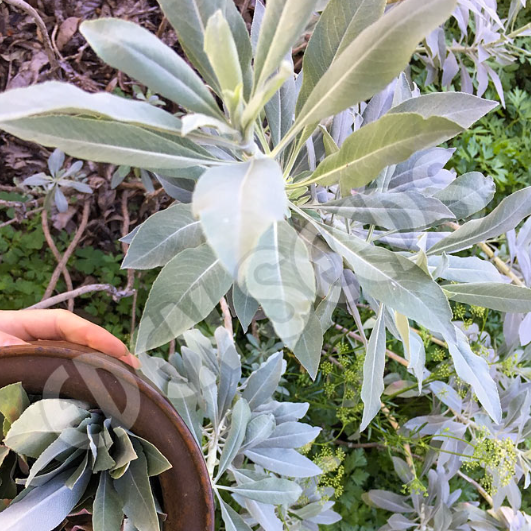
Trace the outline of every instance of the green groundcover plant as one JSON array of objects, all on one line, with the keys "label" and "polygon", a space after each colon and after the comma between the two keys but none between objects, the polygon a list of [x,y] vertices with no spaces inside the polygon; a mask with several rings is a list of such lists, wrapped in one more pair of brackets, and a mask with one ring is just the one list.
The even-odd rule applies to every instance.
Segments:
[{"label": "green groundcover plant", "polygon": [[494,197],[494,180],[475,171],[461,175],[444,169],[454,150],[435,147],[464,131],[494,108],[497,103],[459,92],[422,94],[403,72],[416,48],[454,12],[456,0],[408,0],[388,6],[384,0],[330,0],[320,15],[304,55],[301,73],[295,76],[290,53],[321,3],[316,0],[269,0],[266,6],[257,1],[250,35],[232,0],[159,0],[193,68],[147,30],[124,20],[103,19],[82,23],[81,32],[100,57],[183,110],[173,114],[147,102],[130,100],[106,93],[90,94],[56,81],[0,94],[0,128],[14,135],[60,149],[71,156],[143,169],[157,175],[165,186],[191,191],[188,199],[154,215],[127,237],[130,247],[122,267],[138,269],[163,267],[151,291],[138,332],[136,351],[140,354],[169,342],[204,319],[228,293],[244,330],[260,307],[283,342],[314,379],[320,363],[323,339],[338,301],[346,299],[361,332],[355,301],[361,294],[377,315],[366,345],[361,396],[364,406],[361,429],[365,429],[380,409],[388,332],[402,343],[410,367],[421,387],[425,369],[423,341],[410,325],[412,321],[448,346],[458,377],[470,386],[488,415],[498,424],[502,418],[500,398],[487,361],[472,351],[467,336],[453,320],[449,300],[511,313],[531,312],[531,290],[513,284],[478,256],[463,256],[461,252],[513,229],[531,213],[531,188],[522,189],[504,199],[488,216],[476,217]]}]

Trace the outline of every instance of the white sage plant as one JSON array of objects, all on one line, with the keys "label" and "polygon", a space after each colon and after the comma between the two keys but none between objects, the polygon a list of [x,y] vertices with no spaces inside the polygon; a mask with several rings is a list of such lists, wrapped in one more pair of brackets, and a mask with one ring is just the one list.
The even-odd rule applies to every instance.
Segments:
[{"label": "white sage plant", "polygon": [[489,415],[497,422],[501,419],[500,399],[486,360],[473,353],[465,335],[454,325],[448,300],[522,314],[531,310],[531,291],[490,275],[487,262],[454,254],[511,230],[531,213],[531,187],[505,198],[488,216],[465,221],[485,207],[492,197],[492,180],[477,173],[458,176],[443,168],[451,152],[435,147],[460,133],[497,105],[466,93],[447,92],[422,95],[402,74],[420,43],[454,13],[457,0],[407,0],[387,6],[385,0],[330,0],[322,12],[306,50],[300,75],[294,76],[291,51],[317,10],[318,0],[271,0],[256,4],[251,35],[232,0],[158,0],[193,68],[152,34],[129,21],[107,18],[82,23],[80,31],[101,58],[185,111],[176,115],[151,104],[104,93],[90,94],[66,83],[50,82],[0,94],[0,128],[23,139],[54,146],[71,155],[96,161],[142,168],[164,178],[193,184],[191,203],[179,203],[150,217],[134,234],[122,267],[140,269],[163,267],[152,288],[138,332],[136,351],[142,353],[171,341],[205,318],[229,291],[238,317],[245,330],[260,307],[278,335],[313,378],[318,372],[324,333],[331,325],[331,315],[342,294],[357,286],[378,315],[367,345],[362,392],[364,429],[380,409],[388,331],[402,340],[411,368],[422,384],[424,361],[411,321],[447,343],[459,378],[468,383]]},{"label": "white sage plant", "polygon": [[[167,362],[161,358],[142,355],[142,370],[169,399],[188,426],[203,452],[215,495],[227,530],[249,531],[258,524],[265,530],[318,531],[318,524],[335,523],[341,519],[332,509],[334,502],[327,499],[326,489],[319,487],[316,479],[322,472],[318,466],[296,449],[309,446],[320,433],[321,429],[299,421],[308,411],[309,403],[279,402],[275,398],[286,365],[282,351],[276,352],[249,374],[242,369],[241,360],[230,333],[220,326],[215,332],[215,345],[196,328],[184,333],[185,346]],[[223,492],[232,495],[232,499],[242,508],[238,513],[222,496]]]}]

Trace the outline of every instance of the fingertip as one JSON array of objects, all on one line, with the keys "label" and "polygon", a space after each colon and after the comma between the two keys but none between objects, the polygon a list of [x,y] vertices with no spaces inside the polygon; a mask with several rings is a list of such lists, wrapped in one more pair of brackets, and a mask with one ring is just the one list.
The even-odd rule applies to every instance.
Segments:
[{"label": "fingertip", "polygon": [[118,359],[121,361],[125,363],[138,370],[141,366],[141,364],[139,360],[135,356],[131,354],[128,354]]}]

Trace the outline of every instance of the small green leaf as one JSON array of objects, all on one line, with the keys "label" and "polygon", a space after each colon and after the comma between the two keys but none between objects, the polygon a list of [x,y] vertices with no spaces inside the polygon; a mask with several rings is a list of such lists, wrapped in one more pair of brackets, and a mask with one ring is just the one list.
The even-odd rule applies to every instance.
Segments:
[{"label": "small green leaf", "polygon": [[258,310],[259,306],[256,300],[242,290],[237,283],[234,283],[232,291],[232,298],[235,311],[244,332],[246,332]]},{"label": "small green leaf", "polygon": [[312,379],[316,378],[321,358],[321,354],[323,345],[323,332],[320,321],[314,312],[309,312],[308,319],[306,325],[302,333],[293,349],[293,353],[297,359],[308,372]]}]

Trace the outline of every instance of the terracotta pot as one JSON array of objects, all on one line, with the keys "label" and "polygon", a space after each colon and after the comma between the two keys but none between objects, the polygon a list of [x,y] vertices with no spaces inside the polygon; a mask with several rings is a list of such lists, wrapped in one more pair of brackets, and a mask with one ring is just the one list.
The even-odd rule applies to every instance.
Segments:
[{"label": "terracotta pot", "polygon": [[172,406],[148,380],[137,375],[134,370],[119,361],[88,348],[64,342],[39,341],[30,345],[4,347],[0,348],[0,387],[20,381],[29,394],[40,394],[48,398],[58,396],[81,400],[101,409],[107,415],[139,436],[144,438],[156,446],[172,464],[173,468],[159,476],[163,498],[163,507],[168,516],[163,531],[214,531],[214,501],[209,478],[202,454],[184,422]]}]

